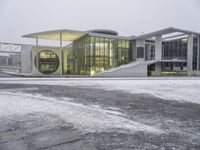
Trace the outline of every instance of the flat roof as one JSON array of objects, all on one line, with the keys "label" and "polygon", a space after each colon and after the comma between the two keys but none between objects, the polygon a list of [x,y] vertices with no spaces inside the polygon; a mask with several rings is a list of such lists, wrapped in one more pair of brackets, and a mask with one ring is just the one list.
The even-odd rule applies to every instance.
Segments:
[{"label": "flat roof", "polygon": [[62,41],[73,41],[89,33],[87,32],[75,30],[63,29],[61,30],[59,30],[47,31],[35,33],[24,35],[21,37],[30,38],[35,38],[49,40],[60,40],[60,36],[62,33]]},{"label": "flat roof", "polygon": [[91,33],[87,33],[91,36],[93,36],[105,38],[110,38],[117,39],[115,38],[120,39],[129,40],[129,37],[120,36],[116,35],[111,35],[107,34],[95,33],[89,32]]},{"label": "flat roof", "polygon": [[163,35],[172,33],[176,32],[180,32],[186,34],[191,34],[200,35],[200,33],[192,31],[180,29],[172,27],[171,27],[169,28],[168,28],[156,31],[141,35],[137,36],[133,36],[130,38],[135,39],[146,39],[159,35]]},{"label": "flat roof", "polygon": [[[67,29],[63,29],[61,30],[57,30],[47,31],[35,33],[24,35],[21,37],[30,38],[35,38],[49,40],[60,40],[60,36],[62,33],[62,41],[73,41],[78,39],[85,35],[95,36],[109,38],[127,39],[128,41],[129,37],[120,36],[116,35],[112,35],[115,34],[113,33],[118,34],[117,32],[110,30],[100,29],[85,31],[71,30]],[[112,34],[110,33],[111,31],[112,33]]]},{"label": "flat roof", "polygon": [[[176,32],[180,32],[185,34],[189,34],[200,35],[200,33],[192,31],[180,29],[172,27],[168,28],[156,31],[141,35],[137,36],[126,37],[122,36],[108,34],[104,34],[96,32],[93,32],[97,30],[82,31],[65,29],[60,30],[56,30],[41,32],[24,35],[21,37],[30,38],[34,38],[50,40],[60,40],[61,35],[62,33],[62,41],[73,41],[82,37],[83,36],[88,34],[92,36],[97,36],[101,37],[114,38],[125,39],[129,40],[140,39],[146,39],[154,37],[158,35],[164,35]],[[111,30],[101,30],[101,32],[104,31],[106,32],[107,31],[111,32]],[[98,31],[100,31],[99,29]],[[113,30],[112,32],[114,32]]]}]

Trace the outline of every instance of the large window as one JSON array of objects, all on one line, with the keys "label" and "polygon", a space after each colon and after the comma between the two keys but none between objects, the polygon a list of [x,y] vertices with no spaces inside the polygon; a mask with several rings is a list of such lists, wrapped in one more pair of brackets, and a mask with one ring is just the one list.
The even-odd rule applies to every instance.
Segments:
[{"label": "large window", "polygon": [[144,47],[137,47],[137,58],[144,58]]},{"label": "large window", "polygon": [[198,46],[199,44],[198,48],[199,52],[199,61],[198,59],[199,65],[199,71],[200,69],[200,36],[198,37],[199,41]]},{"label": "large window", "polygon": [[193,65],[192,66],[193,70],[197,70],[198,60],[197,61],[198,57],[198,37],[194,37],[193,42]]},{"label": "large window", "polygon": [[162,59],[169,60],[176,59],[183,60],[187,59],[187,39],[185,38],[181,39],[175,40],[164,42],[163,43],[163,52]]},{"label": "large window", "polygon": [[129,52],[130,54],[129,45],[129,41],[121,39],[117,39],[101,37],[90,36],[86,36],[73,42],[71,50],[67,50],[67,61],[68,65],[67,65],[65,73],[71,74],[82,75],[92,75],[96,73],[101,72],[120,65],[128,63],[130,61]]},{"label": "large window", "polygon": [[37,56],[35,58],[35,62],[34,60],[36,68],[38,67],[38,71],[42,72],[40,73],[49,74],[53,73],[58,69],[59,65],[59,58],[58,58],[57,54],[52,51],[48,50],[44,50],[40,52],[39,52]]}]

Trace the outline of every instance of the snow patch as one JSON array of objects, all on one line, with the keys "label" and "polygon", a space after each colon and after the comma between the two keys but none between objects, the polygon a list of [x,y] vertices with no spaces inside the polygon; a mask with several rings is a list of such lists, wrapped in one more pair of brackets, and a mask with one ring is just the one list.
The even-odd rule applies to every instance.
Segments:
[{"label": "snow patch", "polygon": [[36,95],[21,93],[14,93],[10,92],[0,91],[0,117],[5,117],[5,116],[9,117],[10,115],[19,114],[24,114],[38,112],[42,112],[49,113],[60,116],[64,120],[69,123],[71,123],[77,128],[83,131],[88,132],[108,132],[113,130],[122,131],[126,130],[130,132],[141,131],[149,132],[155,134],[159,134],[164,133],[164,131],[154,127],[142,124],[126,118],[124,114],[116,110],[108,110],[104,109],[99,106],[86,105],[79,103],[75,103],[71,102],[71,99],[65,99],[65,101],[59,101],[59,99],[41,96],[42,95]]},{"label": "snow patch", "polygon": [[183,78],[149,78],[143,79],[145,78],[137,79],[119,79],[84,79],[85,78],[77,79],[70,79],[52,78],[42,79],[38,78],[34,79],[28,79],[24,78],[16,79],[1,79],[0,83],[24,84],[34,84],[51,85],[72,86],[79,86],[84,87],[99,88],[109,90],[121,90],[126,92],[135,93],[146,93],[162,99],[173,100],[177,100],[183,102],[187,101],[188,102],[196,103],[200,104],[200,78],[188,78]]}]

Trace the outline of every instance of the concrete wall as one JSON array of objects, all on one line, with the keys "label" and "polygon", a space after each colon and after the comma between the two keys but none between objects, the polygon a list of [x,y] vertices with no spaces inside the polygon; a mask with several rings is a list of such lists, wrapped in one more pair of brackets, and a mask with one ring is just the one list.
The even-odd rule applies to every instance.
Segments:
[{"label": "concrete wall", "polygon": [[162,36],[156,36],[155,39],[155,60],[161,60],[162,58]]},{"label": "concrete wall", "polygon": [[156,63],[155,66],[155,74],[156,76],[160,76],[161,74],[161,63]]},{"label": "concrete wall", "polygon": [[[159,35],[155,37],[155,60],[161,60],[162,58],[162,37],[163,36]],[[155,66],[155,70],[156,76],[160,76],[161,74],[161,64],[160,63],[156,63]]]},{"label": "concrete wall", "polygon": [[149,44],[148,43],[145,47],[145,60],[150,60],[150,52],[151,48]]},{"label": "concrete wall", "polygon": [[191,34],[189,35],[188,36],[187,51],[187,75],[190,76],[192,75],[192,67],[193,53],[193,35]]},{"label": "concrete wall", "polygon": [[31,45],[22,45],[21,48],[21,63],[22,73],[31,73],[32,69],[32,63],[31,59],[32,59],[31,55],[32,47]]}]

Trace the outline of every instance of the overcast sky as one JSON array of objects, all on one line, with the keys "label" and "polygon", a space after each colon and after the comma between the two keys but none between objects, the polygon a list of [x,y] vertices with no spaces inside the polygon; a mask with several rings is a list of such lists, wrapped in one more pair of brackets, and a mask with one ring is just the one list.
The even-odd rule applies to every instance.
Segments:
[{"label": "overcast sky", "polygon": [[73,29],[78,30],[101,29],[110,29],[118,31],[120,35],[125,36],[137,35],[168,27],[174,27],[196,31],[200,32],[200,0],[0,0],[0,42],[9,42],[30,44],[36,42],[33,40],[21,38],[22,35],[35,32],[52,30],[57,29]]}]

